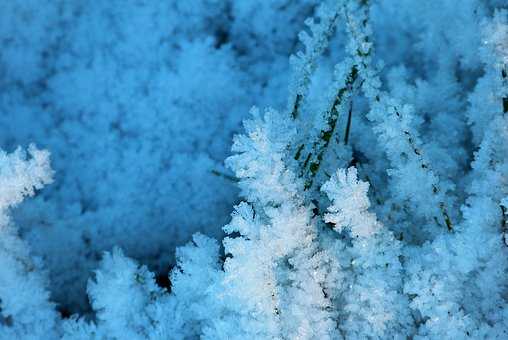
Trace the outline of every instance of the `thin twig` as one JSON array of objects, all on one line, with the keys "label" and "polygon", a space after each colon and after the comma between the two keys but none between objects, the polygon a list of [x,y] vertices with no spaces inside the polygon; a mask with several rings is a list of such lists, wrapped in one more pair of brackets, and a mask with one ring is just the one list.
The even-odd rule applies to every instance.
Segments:
[{"label": "thin twig", "polygon": [[[504,114],[508,113],[508,97],[504,97],[502,98],[503,104],[503,112]],[[504,69],[502,71],[502,76],[505,81],[508,82],[508,76],[507,71],[508,70]]]},{"label": "thin twig", "polygon": [[348,143],[350,131],[352,119],[353,103],[353,101],[351,100],[348,114],[348,118],[346,126],[344,141],[344,145],[348,145]]},{"label": "thin twig", "polygon": [[500,206],[502,212],[501,229],[503,243],[507,246],[508,246],[508,226],[507,213],[507,209],[505,206],[501,205]]},{"label": "thin twig", "polygon": [[217,176],[232,182],[234,183],[238,183],[239,181],[239,179],[238,178],[219,171],[217,170],[211,170],[211,173]]}]

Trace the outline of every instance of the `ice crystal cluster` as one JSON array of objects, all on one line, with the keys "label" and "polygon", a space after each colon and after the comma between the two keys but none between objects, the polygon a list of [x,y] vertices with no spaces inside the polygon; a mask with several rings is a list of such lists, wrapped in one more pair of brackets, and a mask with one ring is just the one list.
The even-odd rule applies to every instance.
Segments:
[{"label": "ice crystal cluster", "polygon": [[74,1],[11,0],[0,3],[0,111],[0,178],[0,339],[508,339],[508,3],[504,0],[316,0]]}]

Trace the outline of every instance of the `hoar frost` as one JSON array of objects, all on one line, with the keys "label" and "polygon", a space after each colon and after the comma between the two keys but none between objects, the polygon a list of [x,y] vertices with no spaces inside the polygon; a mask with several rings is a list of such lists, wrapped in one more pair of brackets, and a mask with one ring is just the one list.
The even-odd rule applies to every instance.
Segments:
[{"label": "hoar frost", "polygon": [[[167,7],[138,7],[151,20],[132,15],[131,9],[57,7],[64,17],[84,12],[103,26],[109,19],[128,25],[117,34],[137,37],[131,41],[98,35],[103,50],[130,58],[106,68],[113,58],[96,56],[88,41],[72,39],[86,35],[86,22],[70,27],[75,35],[39,36],[43,22],[32,22],[37,39],[48,39],[48,45],[69,44],[68,53],[52,55],[41,45],[22,57],[26,65],[55,62],[53,72],[41,67],[42,74],[15,73],[16,65],[8,56],[17,52],[8,38],[0,62],[9,80],[2,83],[13,98],[26,98],[26,105],[51,107],[62,119],[44,123],[68,136],[68,148],[79,146],[85,127],[93,127],[100,141],[80,146],[79,156],[68,157],[59,147],[56,159],[70,162],[53,173],[49,164],[49,152],[30,146],[27,153],[18,148],[12,153],[0,152],[0,339],[508,339],[508,12],[504,1],[446,0],[441,2],[344,0],[298,1],[277,0],[262,2],[199,1],[199,7],[173,2],[170,8],[183,17],[166,18]],[[166,235],[161,211],[171,206],[179,223],[186,216],[200,224],[209,224],[212,237],[196,232],[188,244],[178,247],[165,286],[151,269],[169,265],[170,235]],[[66,170],[77,171],[92,158],[97,171],[117,173],[112,190],[120,188],[118,195],[98,185],[97,199],[87,200],[81,184],[98,182],[94,172],[73,184]],[[226,156],[217,136],[232,134],[250,101],[271,108],[252,108],[223,166],[214,157]],[[109,86],[96,89],[97,103],[85,92],[71,96],[64,85],[75,80],[90,81],[99,73]],[[149,21],[156,27],[170,27],[175,37],[174,56],[159,64],[164,38],[151,37]],[[222,236],[212,228],[221,198],[232,204],[236,184],[240,193]],[[86,286],[91,312],[67,316],[54,300],[87,310],[81,294],[65,294],[65,288]],[[54,248],[43,244],[46,230],[59,242],[80,248],[59,266]],[[64,207],[67,200],[80,200],[80,209],[63,207],[47,226],[39,221],[55,196]],[[63,222],[84,223],[85,233],[71,234]],[[19,131],[35,139],[48,137],[50,150],[60,144],[43,133]],[[16,211],[23,199],[42,192],[34,203]],[[138,67],[150,49],[151,68]],[[31,36],[23,31],[10,33],[22,42]],[[94,273],[70,271],[79,262]],[[100,115],[113,110],[112,102],[126,115]],[[73,57],[82,53],[95,62],[83,63]],[[26,7],[11,5],[11,13],[26,13]],[[61,112],[78,105],[70,120]],[[96,117],[92,123],[81,116],[90,110]],[[133,32],[137,19],[147,34]],[[147,195],[152,204],[139,204],[141,195]],[[175,166],[185,170],[175,174],[165,171]],[[214,38],[206,37],[206,27],[213,27]],[[101,145],[121,147],[118,154]],[[132,211],[124,219],[122,204]],[[61,168],[65,170],[65,179],[58,183]],[[89,245],[110,236],[101,246]],[[184,210],[177,202],[191,200]],[[164,113],[168,105],[177,115]],[[287,94],[280,84],[288,82]],[[141,121],[135,114],[147,113]],[[143,163],[133,163],[142,154]],[[209,209],[199,209],[204,200]],[[48,98],[62,99],[48,104]]]}]

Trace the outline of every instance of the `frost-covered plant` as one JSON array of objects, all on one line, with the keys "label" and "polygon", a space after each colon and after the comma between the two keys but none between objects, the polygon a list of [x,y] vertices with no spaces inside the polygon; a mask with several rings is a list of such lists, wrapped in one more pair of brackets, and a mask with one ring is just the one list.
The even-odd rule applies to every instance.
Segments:
[{"label": "frost-covered plant", "polygon": [[54,338],[58,317],[54,304],[50,302],[47,290],[47,278],[40,259],[32,257],[28,246],[20,237],[18,229],[13,224],[9,213],[9,209],[21,203],[24,197],[33,195],[45,185],[52,182],[52,171],[49,164],[49,153],[31,145],[28,151],[29,156],[19,148],[10,155],[0,150],[0,296],[0,337],[4,339],[41,339],[45,337]]},{"label": "frost-covered plant", "polygon": [[[117,249],[105,254],[86,288],[95,314],[61,319],[50,300],[41,261],[32,256],[10,221],[7,209],[51,180],[47,153],[30,148],[31,159],[25,160],[21,151],[0,157],[0,209],[3,234],[0,244],[4,264],[0,278],[1,337],[88,339],[438,339],[504,339],[508,337],[508,56],[508,11],[495,1],[443,1],[439,6],[413,1],[330,0],[321,4],[307,24],[309,31],[299,35],[303,50],[290,58],[290,86],[285,110],[251,108],[251,117],[244,121],[244,133],[235,135],[231,156],[225,161],[235,178],[219,170],[214,173],[237,182],[242,201],[235,206],[221,245],[213,238],[196,233],[189,244],[177,249],[168,287],[159,286],[152,271]],[[375,29],[391,27],[385,16],[399,16],[398,30],[416,41],[402,45],[406,52],[394,56],[386,52],[393,32]],[[264,30],[258,26],[245,45],[254,44]],[[224,11],[236,8],[239,14],[252,13],[251,7],[224,7]],[[338,39],[344,48],[337,51],[333,44]],[[26,293],[31,291],[37,298],[28,300]],[[16,285],[17,281],[27,282],[26,288]]]},{"label": "frost-covered plant", "polygon": [[339,307],[339,312],[343,319],[344,331],[346,338],[373,338],[400,337],[404,334],[412,334],[412,321],[408,307],[408,298],[402,292],[402,285],[403,279],[402,268],[399,258],[402,254],[400,242],[394,238],[393,234],[382,226],[373,213],[369,212],[370,203],[367,193],[369,184],[358,180],[356,167],[346,170],[340,169],[323,185],[322,189],[327,195],[332,203],[328,208],[324,216],[324,221],[332,224],[336,231],[341,232],[347,229],[350,235],[350,246],[340,251],[348,254],[350,262],[341,265],[349,271],[344,276],[347,283],[342,293],[344,301]]}]

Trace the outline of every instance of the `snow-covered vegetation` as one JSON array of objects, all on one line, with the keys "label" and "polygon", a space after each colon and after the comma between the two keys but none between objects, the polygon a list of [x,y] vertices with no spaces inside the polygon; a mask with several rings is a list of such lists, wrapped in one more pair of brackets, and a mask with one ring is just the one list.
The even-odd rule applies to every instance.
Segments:
[{"label": "snow-covered vegetation", "polygon": [[504,0],[253,0],[131,1],[5,0],[0,5],[0,112],[0,222],[0,339],[508,339],[508,3]]}]

